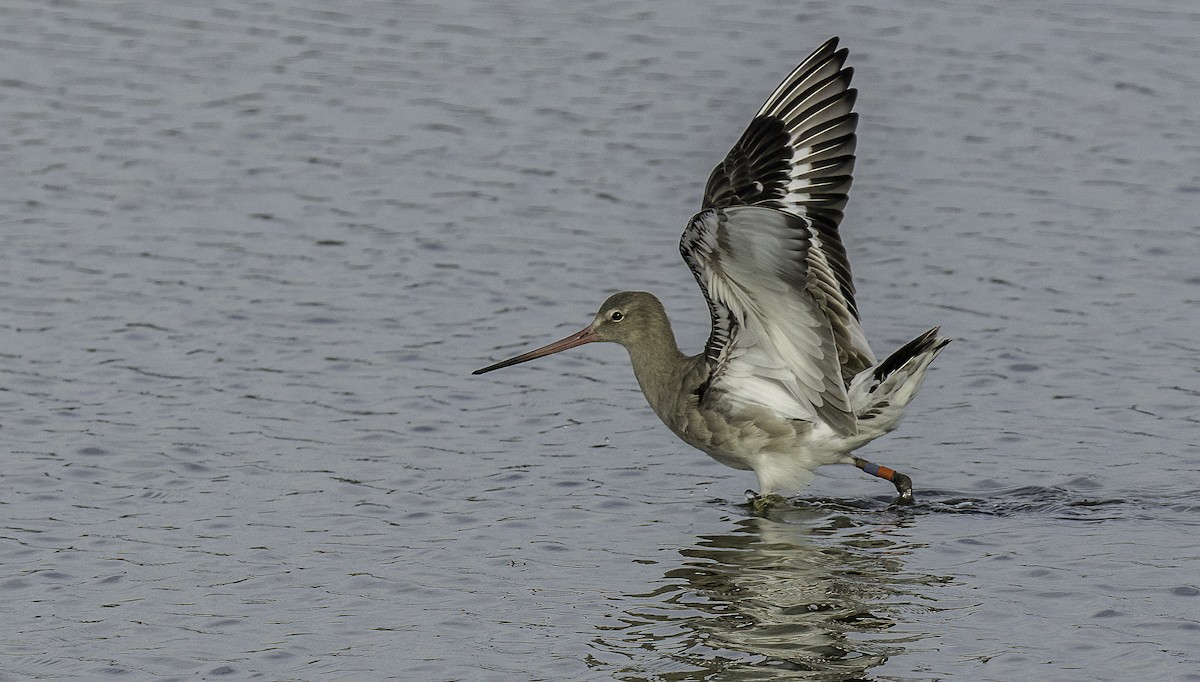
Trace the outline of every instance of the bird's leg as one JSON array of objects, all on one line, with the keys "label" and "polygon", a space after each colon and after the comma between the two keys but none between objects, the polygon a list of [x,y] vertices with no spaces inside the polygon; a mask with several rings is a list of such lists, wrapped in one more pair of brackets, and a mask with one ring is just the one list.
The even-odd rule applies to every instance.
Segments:
[{"label": "bird's leg", "polygon": [[878,465],[856,456],[853,460],[854,465],[865,472],[892,482],[895,486],[899,494],[895,504],[902,505],[910,505],[914,504],[911,478],[906,475],[884,466]]}]

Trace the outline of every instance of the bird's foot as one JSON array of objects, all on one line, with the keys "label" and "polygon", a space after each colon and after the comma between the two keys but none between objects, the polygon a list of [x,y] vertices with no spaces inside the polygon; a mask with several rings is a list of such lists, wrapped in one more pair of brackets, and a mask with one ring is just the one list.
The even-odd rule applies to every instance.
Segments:
[{"label": "bird's foot", "polygon": [[910,506],[915,504],[915,500],[913,495],[911,478],[909,476],[896,472],[892,480],[899,494],[892,506]]},{"label": "bird's foot", "polygon": [[764,516],[769,509],[781,503],[786,503],[786,499],[779,495],[772,493],[768,493],[763,495],[748,489],[745,493],[747,500],[756,515],[760,516]]}]

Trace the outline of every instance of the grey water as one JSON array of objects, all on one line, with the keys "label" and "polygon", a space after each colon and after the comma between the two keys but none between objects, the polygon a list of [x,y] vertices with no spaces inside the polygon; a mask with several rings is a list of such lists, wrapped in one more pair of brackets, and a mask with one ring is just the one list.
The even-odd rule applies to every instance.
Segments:
[{"label": "grey water", "polygon": [[[421,2],[303,0],[111,2],[10,0],[0,13],[0,679],[179,679],[1062,680],[1200,680],[1200,96],[1200,14],[1192,2],[785,2]],[[621,348],[598,345],[476,378],[470,370],[577,330],[613,290],[649,289],[665,301],[684,349],[696,353],[707,335],[706,307],[675,247],[709,174],[770,92],[799,60],[832,34],[850,48],[861,117],[855,182],[843,227],[867,335],[882,354],[937,323],[951,338],[900,429],[862,454],[913,476],[918,505],[890,509],[891,486],[853,469],[830,468],[789,503],[756,517],[742,496],[755,480],[679,443],[644,405]]]}]

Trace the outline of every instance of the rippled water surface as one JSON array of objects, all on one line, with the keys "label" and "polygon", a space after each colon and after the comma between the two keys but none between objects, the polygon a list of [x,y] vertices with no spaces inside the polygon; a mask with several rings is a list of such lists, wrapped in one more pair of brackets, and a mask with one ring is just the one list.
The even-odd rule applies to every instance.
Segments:
[{"label": "rippled water surface", "polygon": [[[1200,341],[1200,41],[1200,15],[1192,3],[791,3],[319,2],[315,0],[123,3],[13,1],[0,8],[0,221],[0,678],[263,679],[1200,680]],[[664,298],[683,346],[695,353],[707,335],[705,306],[675,248],[708,174],[780,79],[830,34],[851,48],[861,121],[855,185],[844,226],[868,336],[883,353],[937,323],[952,338],[901,429],[863,454],[913,475],[919,505],[889,509],[890,486],[851,469],[828,469],[799,498],[756,517],[743,500],[754,476],[723,467],[676,441],[645,406],[620,347],[596,346],[478,378],[470,370],[579,328],[612,290],[649,289]]]}]

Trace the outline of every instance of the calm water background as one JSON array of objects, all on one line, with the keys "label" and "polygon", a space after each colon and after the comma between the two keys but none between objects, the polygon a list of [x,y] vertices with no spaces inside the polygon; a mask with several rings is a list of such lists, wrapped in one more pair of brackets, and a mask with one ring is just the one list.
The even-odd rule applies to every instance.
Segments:
[{"label": "calm water background", "polygon": [[[1200,341],[1200,12],[1187,0],[1097,3],[745,3],[321,2],[314,0],[96,2],[14,0],[0,8],[0,539],[0,678],[533,679],[1200,680]],[[481,378],[469,370],[580,328],[608,292],[648,288],[664,298],[686,350],[703,345],[707,313],[675,246],[708,174],[779,80],[810,50],[835,33],[851,48],[861,116],[857,177],[844,227],[869,337],[882,354],[935,323],[953,337],[901,430],[863,453],[913,475],[920,506],[889,510],[890,486],[853,470],[828,470],[791,506],[757,519],[742,502],[754,476],[722,467],[676,441],[644,405],[620,347],[597,346]]]}]

